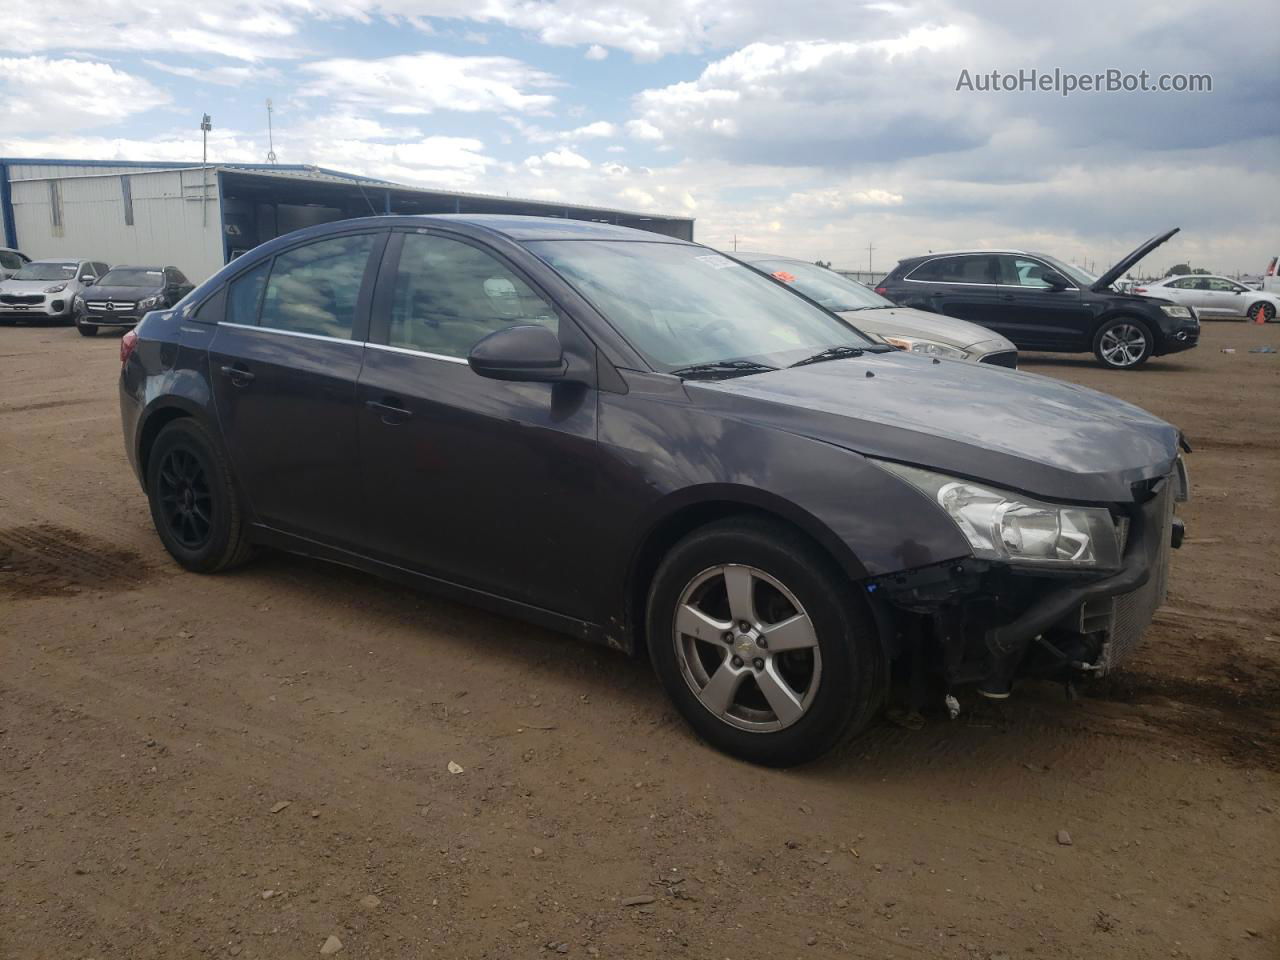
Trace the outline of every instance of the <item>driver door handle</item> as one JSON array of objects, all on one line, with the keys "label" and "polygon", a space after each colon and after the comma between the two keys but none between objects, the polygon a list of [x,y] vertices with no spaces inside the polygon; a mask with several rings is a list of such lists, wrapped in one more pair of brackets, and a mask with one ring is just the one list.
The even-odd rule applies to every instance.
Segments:
[{"label": "driver door handle", "polygon": [[235,385],[240,386],[246,385],[254,379],[255,375],[247,369],[239,365],[223,365],[220,369],[222,375],[229,377]]},{"label": "driver door handle", "polygon": [[392,397],[384,397],[381,401],[373,400],[366,400],[366,406],[380,415],[383,422],[389,425],[397,424],[413,416],[413,412],[401,406],[398,398]]}]

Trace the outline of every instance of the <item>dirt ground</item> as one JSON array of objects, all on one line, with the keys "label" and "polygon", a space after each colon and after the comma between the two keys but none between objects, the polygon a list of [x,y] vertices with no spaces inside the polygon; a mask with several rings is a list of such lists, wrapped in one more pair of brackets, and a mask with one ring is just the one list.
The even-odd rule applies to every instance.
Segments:
[{"label": "dirt ground", "polygon": [[936,716],[919,732],[883,724],[839,754],[802,769],[776,773],[731,761],[695,741],[643,663],[324,564],[273,554],[230,576],[200,577],[180,572],[162,550],[122,450],[116,395],[117,337],[82,338],[66,328],[0,329],[0,958],[314,958],[334,935],[344,957],[907,958],[1280,958],[1280,378],[1280,355],[1248,354],[1251,345],[1280,345],[1280,325],[1207,324],[1201,348],[1129,374],[1102,371],[1082,358],[1027,358],[1025,368],[1111,391],[1183,426],[1194,445],[1187,545],[1175,555],[1170,597],[1129,670],[1071,702],[1057,685],[1029,686],[1000,708],[965,699],[960,720]]}]

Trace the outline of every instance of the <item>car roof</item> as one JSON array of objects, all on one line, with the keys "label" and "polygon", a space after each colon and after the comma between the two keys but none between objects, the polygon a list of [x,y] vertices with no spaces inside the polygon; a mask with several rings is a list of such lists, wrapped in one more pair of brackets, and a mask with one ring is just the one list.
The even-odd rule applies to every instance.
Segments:
[{"label": "car roof", "polygon": [[537,240],[622,240],[684,244],[689,242],[644,230],[612,224],[563,218],[493,214],[432,214],[419,216],[386,218],[409,221],[445,222],[476,226],[518,241]]},{"label": "car roof", "polygon": [[1043,258],[1049,256],[1047,255],[1023,249],[1011,248],[991,248],[987,249],[958,249],[933,251],[929,253],[902,258],[898,263],[905,263],[911,261],[923,260],[945,256],[1003,254],[1029,256]]},{"label": "car roof", "polygon": [[87,262],[87,258],[76,258],[44,258],[31,261],[31,265],[42,264],[65,264]]},{"label": "car roof", "polygon": [[155,271],[161,271],[167,269],[177,269],[168,265],[163,266],[159,265],[141,265],[117,264],[110,267],[111,270],[132,270]]}]

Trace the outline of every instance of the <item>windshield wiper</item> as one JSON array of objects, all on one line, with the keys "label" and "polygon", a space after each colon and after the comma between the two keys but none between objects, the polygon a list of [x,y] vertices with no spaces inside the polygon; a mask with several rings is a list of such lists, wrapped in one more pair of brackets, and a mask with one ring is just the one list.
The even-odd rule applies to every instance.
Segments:
[{"label": "windshield wiper", "polygon": [[794,363],[789,366],[795,367],[832,360],[862,356],[868,349],[847,345],[836,345],[828,348]]},{"label": "windshield wiper", "polygon": [[669,372],[684,379],[715,379],[776,370],[776,367],[754,361],[742,359],[693,364],[673,370]]}]

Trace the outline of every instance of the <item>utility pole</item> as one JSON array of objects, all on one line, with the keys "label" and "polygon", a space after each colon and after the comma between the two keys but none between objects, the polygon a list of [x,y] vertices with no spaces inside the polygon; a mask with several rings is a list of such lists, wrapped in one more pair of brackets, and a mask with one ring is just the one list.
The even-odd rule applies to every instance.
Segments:
[{"label": "utility pole", "polygon": [[733,238],[733,248],[734,252],[737,252],[738,246],[737,236],[735,231]]},{"label": "utility pole", "polygon": [[200,125],[202,133],[202,225],[207,227],[208,192],[207,138],[208,133],[212,128],[210,115],[204,112]]},{"label": "utility pole", "polygon": [[868,253],[868,273],[870,276],[873,272],[872,265],[872,253],[875,248],[872,243],[869,242],[867,247]]},{"label": "utility pole", "polygon": [[273,108],[272,100],[269,97],[266,101],[266,105],[268,125],[269,149],[266,161],[270,164],[276,164],[277,160],[273,144],[273,126],[272,122]]}]

